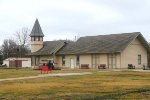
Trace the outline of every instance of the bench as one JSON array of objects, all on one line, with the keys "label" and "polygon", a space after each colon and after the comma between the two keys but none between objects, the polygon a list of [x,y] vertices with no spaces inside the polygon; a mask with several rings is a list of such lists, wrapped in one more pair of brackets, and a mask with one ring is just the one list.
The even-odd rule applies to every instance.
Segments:
[{"label": "bench", "polygon": [[135,69],[135,66],[131,65],[133,64],[128,64],[128,69]]},{"label": "bench", "polygon": [[47,72],[52,71],[48,69],[48,66],[40,66],[41,74],[43,73],[41,72],[46,72],[49,73]]},{"label": "bench", "polygon": [[81,64],[80,69],[89,69],[89,64]]},{"label": "bench", "polygon": [[106,64],[100,64],[98,67],[98,69],[106,69]]}]

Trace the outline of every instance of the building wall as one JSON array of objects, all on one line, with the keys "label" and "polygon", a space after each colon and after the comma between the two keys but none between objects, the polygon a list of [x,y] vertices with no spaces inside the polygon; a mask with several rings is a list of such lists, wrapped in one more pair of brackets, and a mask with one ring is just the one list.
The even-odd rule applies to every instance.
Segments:
[{"label": "building wall", "polygon": [[[76,55],[66,55],[65,58],[65,65],[61,67],[71,68],[71,65],[70,60],[73,59],[74,61],[74,66],[76,69]],[[61,58],[61,66],[62,64],[62,56]]]},{"label": "building wall", "polygon": [[62,59],[61,55],[56,55],[56,59],[58,60],[55,60],[56,66],[58,67],[62,67]]},{"label": "building wall", "polygon": [[[106,53],[104,54],[85,54],[79,55],[80,57],[80,65],[76,65],[76,55],[65,55],[65,64],[66,65],[62,66],[62,57],[61,55],[57,56],[57,57],[58,66],[65,68],[72,68],[69,66],[71,66],[70,62],[71,64],[71,59],[74,59],[75,68],[80,68],[81,64],[88,64],[89,66],[89,68],[93,69],[97,69],[100,64],[105,64],[108,69],[108,54]],[[113,68],[120,68],[121,63],[119,62],[121,62],[120,59],[120,53],[115,54],[116,56],[116,66]]]},{"label": "building wall", "polygon": [[150,50],[148,53],[148,66],[150,69]]},{"label": "building wall", "polygon": [[108,69],[108,61],[107,54],[99,54],[100,56],[100,64],[105,64]]},{"label": "building wall", "polygon": [[[137,38],[133,41],[132,41],[130,45],[128,45],[128,46],[121,54],[121,68],[128,68],[128,64],[132,64],[136,67],[134,68],[143,68],[143,64],[147,64],[147,51],[145,47],[144,49],[144,47]],[[139,53],[141,56],[141,63],[139,66],[138,61],[138,57]]]},{"label": "building wall", "polygon": [[[48,56],[36,56],[36,60],[38,64],[39,65],[36,65],[36,67],[37,67],[41,65],[49,63],[48,62],[48,60],[54,60],[54,66],[57,66],[55,67],[60,66],[61,66],[61,56],[58,55],[54,57],[50,55]],[[34,66],[35,66],[35,65],[32,65]]]},{"label": "building wall", "polygon": [[76,68],[76,55],[70,55],[66,56],[66,57],[65,61],[66,59],[65,64],[66,62],[65,66],[67,67],[70,67],[71,69],[71,59],[72,59],[74,63],[73,64],[74,68]]},{"label": "building wall", "polygon": [[[113,59],[108,57],[110,56],[108,55],[112,55],[107,53],[102,53],[100,54],[94,54],[97,56],[95,60],[96,62],[96,66],[92,68],[99,68],[97,67],[101,64],[105,64],[106,66],[106,68],[120,68],[121,65],[120,60],[120,53],[113,53],[113,57],[114,55],[113,60],[114,60],[113,63],[114,63],[113,67],[109,65],[112,63],[109,64],[110,61],[108,61]],[[92,57],[92,59],[93,59],[93,58]]]},{"label": "building wall", "polygon": [[31,41],[31,52],[36,52],[37,51],[43,47],[43,41]]},{"label": "building wall", "polygon": [[3,63],[4,65],[5,63],[8,68],[9,66],[9,60],[4,60]]},{"label": "building wall", "polygon": [[30,60],[24,61],[22,61],[22,67],[31,67],[31,58]]},{"label": "building wall", "polygon": [[108,69],[108,61],[107,54],[106,53],[103,53],[99,54],[91,54],[91,65],[92,67],[90,68],[97,69],[100,64],[105,64]]},{"label": "building wall", "polygon": [[[4,64],[8,65],[6,66],[9,67],[9,63],[10,61],[14,61],[15,63],[15,60],[18,60],[22,62],[22,67],[31,67],[31,58],[9,58],[4,60]],[[14,65],[13,67],[15,67]],[[18,67],[19,67],[19,66],[18,65]]]},{"label": "building wall", "polygon": [[57,56],[55,55],[53,59],[54,59],[54,66],[58,67],[59,60],[59,56]]},{"label": "building wall", "polygon": [[80,67],[81,65],[82,64],[89,64],[89,68],[92,68],[92,63],[91,54],[83,54],[85,55],[80,55]]},{"label": "building wall", "polygon": [[116,68],[121,68],[121,53],[117,53],[116,56]]},{"label": "building wall", "polygon": [[58,66],[60,66],[64,68],[71,68],[71,59],[73,59],[74,63],[74,67],[75,69],[80,67],[81,64],[89,64],[90,69],[91,67],[91,55],[79,55],[80,57],[80,65],[78,65],[76,64],[76,60],[77,58],[76,57],[78,56],[74,55],[65,55],[65,65],[62,65],[62,57],[60,54],[58,57]]},{"label": "building wall", "polygon": [[48,63],[48,59],[53,59],[53,57],[51,56],[39,56],[39,64],[47,64]]}]

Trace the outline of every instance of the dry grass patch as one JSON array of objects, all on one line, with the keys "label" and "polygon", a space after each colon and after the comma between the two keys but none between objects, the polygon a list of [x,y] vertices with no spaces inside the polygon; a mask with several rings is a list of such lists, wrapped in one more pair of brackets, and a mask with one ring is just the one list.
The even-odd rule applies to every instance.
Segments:
[{"label": "dry grass patch", "polygon": [[[9,78],[23,77],[30,76],[35,76],[41,74],[40,70],[25,69],[18,69],[20,70],[12,69],[0,69],[0,79]],[[95,72],[95,70],[53,70],[52,73],[77,73],[86,71],[91,72]]]},{"label": "dry grass patch", "polygon": [[23,69],[16,70],[14,69],[0,69],[0,79],[9,78],[23,77],[30,76],[34,76],[39,74],[40,72],[37,70]]},{"label": "dry grass patch", "polygon": [[[0,85],[0,97],[11,99],[17,98],[18,100],[21,98],[29,100],[40,100],[42,99],[47,100],[51,99],[52,100],[58,99],[57,100],[65,99],[63,100],[89,100],[94,99],[92,100],[118,99],[150,99],[150,73],[139,72],[125,71],[116,71],[100,72],[96,70],[91,70],[94,74],[90,75],[74,76],[52,77],[42,78],[27,80],[23,80],[11,81],[1,82]],[[75,70],[77,71],[70,70],[72,71],[67,70],[67,71],[61,71],[63,72],[80,72],[85,70]],[[57,73],[57,71],[56,71],[53,73]]]}]

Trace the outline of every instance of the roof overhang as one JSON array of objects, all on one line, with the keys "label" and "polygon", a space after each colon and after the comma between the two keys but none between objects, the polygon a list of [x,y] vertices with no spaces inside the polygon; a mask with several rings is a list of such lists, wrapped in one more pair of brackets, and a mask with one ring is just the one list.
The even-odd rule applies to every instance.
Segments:
[{"label": "roof overhang", "polygon": [[149,51],[150,51],[150,45],[149,44],[143,36],[142,34],[139,34],[137,37],[141,42],[144,47]]}]

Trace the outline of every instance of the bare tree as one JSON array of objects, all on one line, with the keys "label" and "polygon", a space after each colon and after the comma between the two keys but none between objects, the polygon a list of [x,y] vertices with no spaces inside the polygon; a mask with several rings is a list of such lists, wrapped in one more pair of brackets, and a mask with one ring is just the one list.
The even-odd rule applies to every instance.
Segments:
[{"label": "bare tree", "polygon": [[4,58],[13,57],[17,56],[16,55],[16,50],[15,50],[17,46],[17,45],[14,40],[10,39],[5,39],[2,45],[1,51],[2,51]]},{"label": "bare tree", "polygon": [[28,46],[29,48],[30,40],[30,36],[29,38],[30,30],[27,28],[25,27],[15,33],[15,37],[18,45],[22,46],[23,47],[27,47]]},{"label": "bare tree", "polygon": [[15,36],[16,42],[19,47],[20,56],[22,57],[23,56],[29,51],[30,43],[30,36],[29,38],[30,30],[27,28],[25,27],[15,33]]},{"label": "bare tree", "polygon": [[2,47],[0,47],[0,65],[4,64],[3,63],[3,58]]},{"label": "bare tree", "polygon": [[14,36],[14,40],[12,39],[6,39],[4,40],[2,45],[1,48],[1,49],[4,59],[10,57],[22,57],[26,55],[26,53],[28,53],[30,49],[29,47],[30,45],[29,46],[30,42],[30,36],[29,38],[30,30],[27,28],[22,28],[22,29],[16,32]]}]

